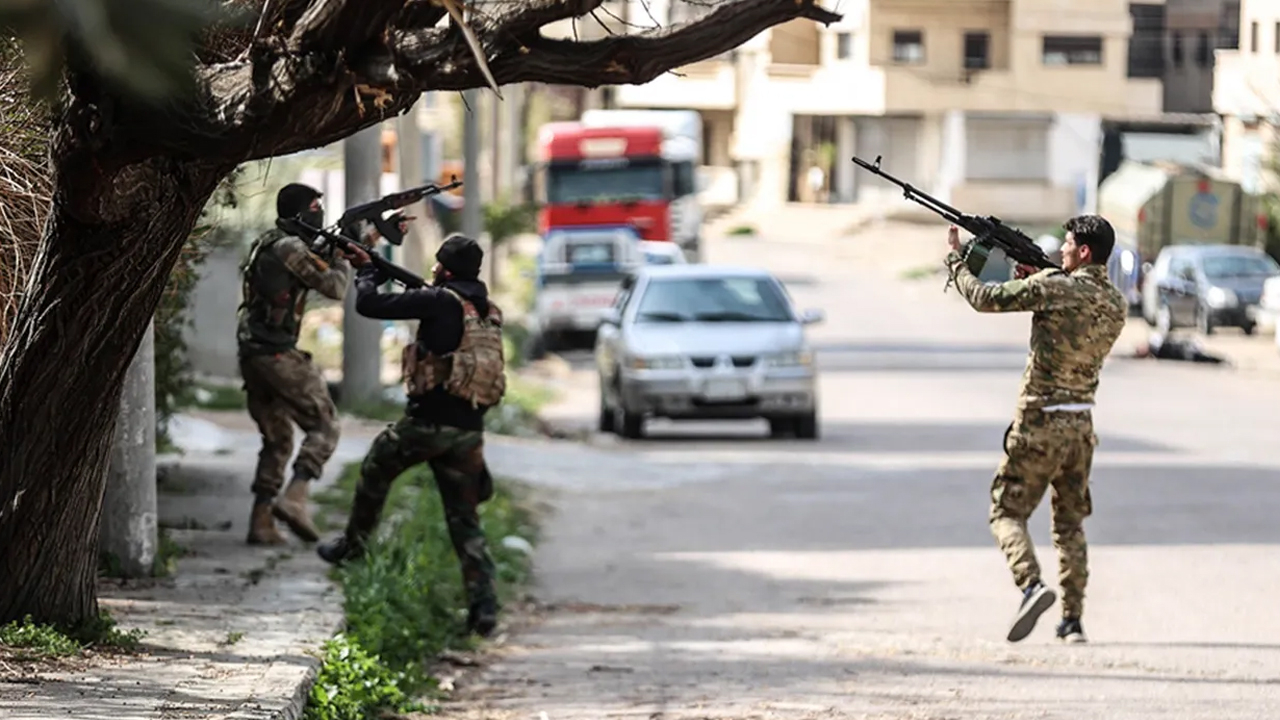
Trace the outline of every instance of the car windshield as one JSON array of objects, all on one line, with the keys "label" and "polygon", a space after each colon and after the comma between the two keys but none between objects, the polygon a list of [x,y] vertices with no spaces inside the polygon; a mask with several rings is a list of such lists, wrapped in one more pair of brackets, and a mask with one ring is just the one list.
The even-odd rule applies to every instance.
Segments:
[{"label": "car windshield", "polygon": [[1280,273],[1280,266],[1268,256],[1258,255],[1220,255],[1203,257],[1202,264],[1205,276],[1209,278],[1218,278],[1264,276],[1269,276]]},{"label": "car windshield", "polygon": [[684,322],[788,322],[793,320],[787,301],[774,282],[766,278],[744,277],[700,278],[660,279],[651,281],[637,308],[636,323]]}]

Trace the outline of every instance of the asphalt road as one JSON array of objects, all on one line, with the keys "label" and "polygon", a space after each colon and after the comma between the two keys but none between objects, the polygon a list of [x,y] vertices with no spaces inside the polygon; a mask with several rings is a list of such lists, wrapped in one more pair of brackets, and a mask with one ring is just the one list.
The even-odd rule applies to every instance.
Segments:
[{"label": "asphalt road", "polygon": [[[489,449],[495,471],[524,477],[544,487],[553,512],[538,551],[536,596],[549,607],[539,622],[515,628],[482,678],[460,688],[463,702],[445,707],[444,717],[647,718],[1275,718],[1280,710],[1280,615],[1276,611],[1280,445],[1274,433],[1280,383],[1223,369],[1114,358],[1105,369],[1095,420],[1101,440],[1094,467],[1095,514],[1086,525],[1092,564],[1084,624],[1090,644],[1062,647],[1052,637],[1060,606],[1052,608],[1029,638],[1015,646],[1002,639],[1019,597],[986,525],[987,493],[1025,360],[1028,315],[978,315],[936,280],[903,282],[865,262],[866,248],[728,240],[710,246],[711,262],[743,262],[775,268],[801,307],[822,307],[829,319],[811,331],[820,366],[822,437],[818,442],[768,439],[764,423],[650,424],[648,438],[629,442],[597,435],[586,443],[501,442]],[[595,420],[595,382],[586,353],[577,353],[556,418],[585,427]],[[1047,582],[1056,582],[1047,504],[1031,521]],[[893,241],[883,233],[862,242]]]}]

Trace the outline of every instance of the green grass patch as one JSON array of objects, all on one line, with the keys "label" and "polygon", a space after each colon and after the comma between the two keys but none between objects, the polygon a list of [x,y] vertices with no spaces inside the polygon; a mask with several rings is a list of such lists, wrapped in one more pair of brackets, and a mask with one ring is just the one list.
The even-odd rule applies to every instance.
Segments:
[{"label": "green grass patch", "polygon": [[757,230],[754,226],[747,224],[743,224],[731,228],[726,232],[726,236],[753,236],[757,234]]},{"label": "green grass patch", "polygon": [[121,631],[108,613],[103,612],[93,620],[66,627],[35,623],[28,614],[21,622],[15,621],[0,627],[0,650],[6,656],[16,660],[48,660],[74,656],[91,647],[134,651],[146,633],[140,630]]},{"label": "green grass patch", "polygon": [[[371,720],[385,710],[404,713],[422,709],[420,699],[430,700],[436,683],[429,673],[429,663],[444,650],[471,649],[475,642],[465,631],[466,600],[458,563],[447,531],[442,504],[430,469],[423,464],[406,471],[393,484],[380,526],[364,558],[332,572],[343,588],[346,632],[326,643],[324,661],[304,715],[304,720]],[[522,490],[511,482],[497,478],[493,497],[479,508],[481,519],[497,571],[498,596],[503,605],[509,604],[528,577],[532,559],[519,550],[505,547],[502,539],[512,535],[536,543],[537,531]],[[323,513],[344,524],[360,474],[357,462],[346,466],[337,483],[314,496]]]}]

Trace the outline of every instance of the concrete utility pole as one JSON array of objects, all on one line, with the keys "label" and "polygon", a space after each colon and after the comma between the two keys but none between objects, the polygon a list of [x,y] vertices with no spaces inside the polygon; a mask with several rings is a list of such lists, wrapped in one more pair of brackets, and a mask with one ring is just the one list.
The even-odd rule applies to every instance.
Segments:
[{"label": "concrete utility pole", "polygon": [[479,242],[485,251],[485,259],[481,274],[482,278],[490,263],[488,248],[481,237],[483,227],[479,165],[479,107],[480,95],[478,90],[472,89],[463,92],[464,108],[464,129],[463,138],[464,170],[464,204],[462,222],[462,230],[463,234]]},{"label": "concrete utility pole", "polygon": [[148,325],[138,349],[125,375],[100,522],[100,550],[114,557],[123,576],[133,578],[150,576],[157,553],[158,537],[155,443],[154,326],[154,321]]},{"label": "concrete utility pole", "polygon": [[[382,322],[359,316],[355,309],[355,292],[349,287],[344,300],[343,327],[343,377],[341,387],[342,405],[349,408],[380,399],[381,391],[381,348]],[[345,139],[344,147],[345,205],[349,207],[376,199],[380,196],[381,161],[381,124],[370,127]]]},{"label": "concrete utility pole", "polygon": [[[428,182],[422,163],[422,133],[418,125],[418,113],[422,104],[421,97],[408,112],[397,117],[396,122],[399,185],[401,189],[418,186]],[[426,226],[427,209],[425,200],[401,209],[405,214],[414,216],[418,219],[411,223],[401,246],[404,268],[425,277],[429,271]]]}]

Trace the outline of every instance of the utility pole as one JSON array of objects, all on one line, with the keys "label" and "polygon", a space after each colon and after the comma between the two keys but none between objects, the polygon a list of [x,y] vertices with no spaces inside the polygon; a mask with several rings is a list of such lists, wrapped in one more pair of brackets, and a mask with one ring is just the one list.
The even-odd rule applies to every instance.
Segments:
[{"label": "utility pole", "polygon": [[154,320],[148,325],[124,379],[101,514],[99,545],[101,551],[114,557],[117,569],[123,576],[133,578],[151,576],[158,545],[155,443]]},{"label": "utility pole", "polygon": [[[347,409],[377,400],[381,394],[381,346],[382,322],[360,316],[355,309],[355,291],[349,286],[344,301],[343,324],[343,375],[340,400]],[[344,143],[345,208],[377,199],[380,195],[381,161],[381,124],[376,124],[351,136]]]},{"label": "utility pole", "polygon": [[[409,111],[397,117],[396,122],[399,185],[401,190],[421,185],[428,181],[422,162],[422,132],[418,125],[418,116],[422,103],[421,95]],[[426,200],[404,207],[403,212],[419,219],[411,223],[401,246],[404,266],[415,273],[425,276],[429,270],[427,262],[427,227],[425,220],[427,215]]]},{"label": "utility pole", "polygon": [[[464,158],[464,202],[462,222],[462,233],[480,243],[485,251],[485,267],[491,265],[489,248],[485,247],[480,235],[483,229],[479,172],[479,121],[478,116],[480,95],[477,89],[463,91],[464,112],[463,154]],[[483,278],[485,268],[481,268]]]}]

